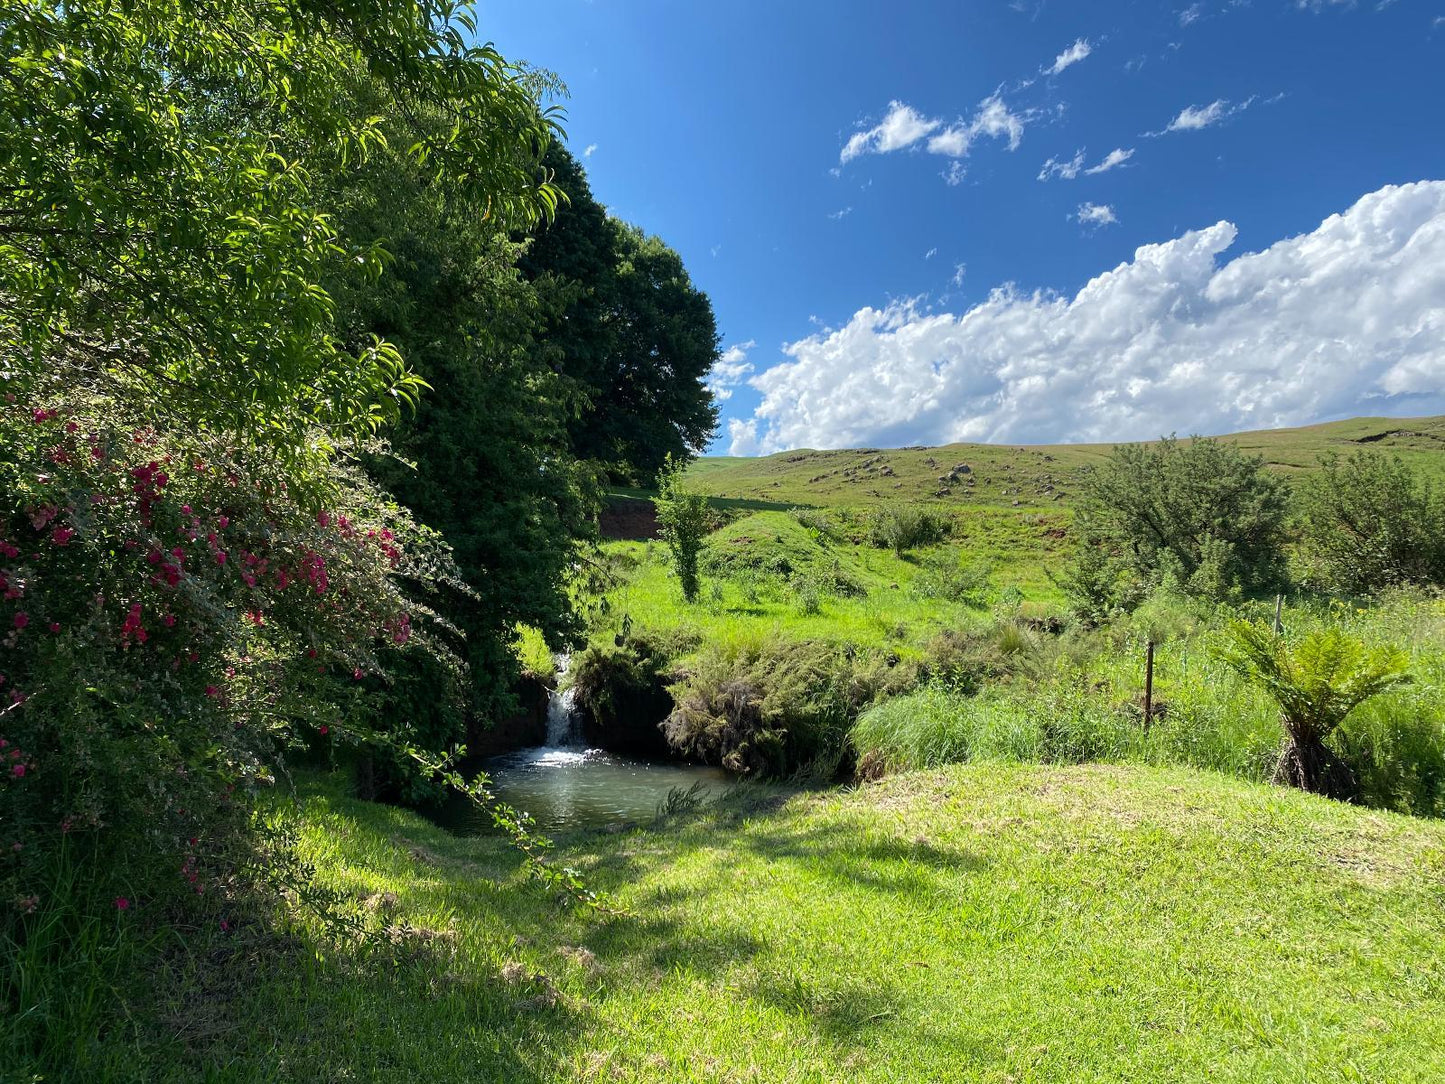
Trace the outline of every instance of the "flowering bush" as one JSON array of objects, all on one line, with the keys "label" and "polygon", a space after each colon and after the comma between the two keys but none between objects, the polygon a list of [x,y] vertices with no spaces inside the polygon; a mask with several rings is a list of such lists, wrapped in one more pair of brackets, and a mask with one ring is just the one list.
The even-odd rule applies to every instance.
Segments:
[{"label": "flowering bush", "polygon": [[0,411],[0,759],[5,767],[0,785],[0,899],[31,899],[41,888],[31,876],[53,843],[83,833],[103,834],[111,873],[121,874],[127,858],[173,861],[179,886],[204,892],[208,858],[219,854],[249,809],[246,791],[271,783],[280,751],[293,744],[367,734],[383,653],[427,651],[455,674],[460,665],[446,643],[448,632],[417,597],[452,577],[446,546],[337,460],[303,488],[267,456],[198,437],[131,428],[94,402],[28,402],[12,391]]}]

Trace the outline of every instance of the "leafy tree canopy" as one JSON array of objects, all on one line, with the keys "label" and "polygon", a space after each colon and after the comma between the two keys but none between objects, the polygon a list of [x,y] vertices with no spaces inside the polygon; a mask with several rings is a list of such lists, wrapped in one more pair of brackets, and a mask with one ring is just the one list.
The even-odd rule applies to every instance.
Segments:
[{"label": "leafy tree canopy", "polygon": [[[376,339],[343,350],[333,333],[333,302],[320,284],[326,271],[342,261],[379,271],[381,255],[341,234],[317,196],[316,173],[358,162],[400,135],[387,118],[427,108],[447,120],[401,148],[435,174],[465,179],[489,194],[488,214],[522,227],[554,210],[557,195],[535,166],[556,125],[537,105],[528,79],[489,47],[467,44],[472,22],[468,9],[446,0],[441,4],[246,0],[143,0],[122,5],[18,0],[0,26],[0,296],[0,373],[11,386],[93,384],[145,413],[264,442],[293,456],[395,419],[422,386],[393,347]],[[393,106],[371,114],[350,110],[361,82]]]},{"label": "leafy tree canopy", "polygon": [[592,195],[582,167],[563,146],[553,144],[544,161],[567,200],[550,223],[537,231],[519,264],[550,308],[545,333],[550,341],[548,363],[578,384],[587,404],[570,419],[568,429],[577,455],[600,461],[615,475],[650,481],[670,455],[683,460],[703,450],[717,424],[717,412],[705,379],[719,356],[716,322],[708,296],[694,287],[678,254],[657,238],[609,216]]},{"label": "leafy tree canopy", "polygon": [[1398,458],[1363,450],[1344,458],[1334,453],[1322,459],[1319,469],[1300,480],[1297,495],[1305,551],[1315,570],[1330,588],[1354,594],[1367,594],[1395,584],[1445,585],[1445,494]]},{"label": "leafy tree canopy", "polygon": [[1153,444],[1116,445],[1109,459],[1086,476],[1080,513],[1081,557],[1064,581],[1083,606],[1096,611],[1104,599],[1119,602],[1134,589],[1170,578],[1187,591],[1214,598],[1269,589],[1283,580],[1287,486],[1265,470],[1262,458],[1244,455],[1234,444],[1198,437],[1183,442],[1171,436]]}]

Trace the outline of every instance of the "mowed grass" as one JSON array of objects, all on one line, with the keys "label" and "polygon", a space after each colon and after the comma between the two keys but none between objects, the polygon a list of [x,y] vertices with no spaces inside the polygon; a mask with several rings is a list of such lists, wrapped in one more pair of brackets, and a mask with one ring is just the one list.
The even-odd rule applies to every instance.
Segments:
[{"label": "mowed grass", "polygon": [[425,1081],[923,1081],[1431,1081],[1445,1078],[1445,824],[1342,806],[1312,796],[1180,769],[977,765],[896,776],[850,792],[744,791],[694,819],[565,839],[558,853],[629,913],[611,917],[571,913],[515,878],[516,862],[497,839],[454,837],[405,812],[350,800],[336,778],[310,780],[301,844],[326,882],[394,929],[402,962],[296,943],[283,966],[271,950],[199,961],[230,976],[214,998],[187,995],[159,1008],[169,1041],[136,1049],[133,1079]]}]

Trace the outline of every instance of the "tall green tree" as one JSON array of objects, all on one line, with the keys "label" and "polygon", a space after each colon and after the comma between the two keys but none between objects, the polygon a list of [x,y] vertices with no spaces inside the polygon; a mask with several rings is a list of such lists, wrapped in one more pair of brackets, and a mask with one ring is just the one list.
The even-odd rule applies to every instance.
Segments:
[{"label": "tall green tree", "polygon": [[477,708],[488,712],[503,702],[516,668],[510,648],[519,623],[539,628],[555,645],[576,634],[579,626],[567,589],[570,572],[592,532],[596,489],[591,471],[572,454],[566,423],[585,404],[574,383],[547,364],[543,301],[514,265],[520,248],[487,213],[487,189],[463,183],[434,184],[429,172],[398,150],[376,152],[365,167],[338,176],[339,219],[348,233],[389,252],[388,273],[379,280],[356,274],[336,284],[346,339],[358,343],[376,335],[396,344],[429,388],[413,413],[392,434],[393,455],[371,458],[371,473],[424,521],[446,536],[472,593],[452,599],[449,611],[466,636]]},{"label": "tall green tree", "polygon": [[578,385],[586,404],[572,415],[568,428],[577,455],[601,462],[616,476],[650,481],[669,455],[682,460],[702,451],[717,425],[717,411],[705,379],[718,357],[719,340],[710,300],[693,285],[679,255],[659,239],[609,216],[592,195],[583,168],[564,147],[554,144],[544,160],[553,182],[568,196],[553,220],[535,231],[519,264],[548,306],[548,362]]},{"label": "tall green tree", "polygon": [[[339,233],[317,191],[316,173],[357,163],[390,138],[386,117],[424,108],[448,119],[405,150],[418,165],[488,190],[492,215],[521,227],[552,211],[557,196],[536,168],[556,125],[537,105],[529,80],[489,47],[469,44],[474,25],[467,7],[454,3],[333,4],[312,0],[142,0],[125,4],[16,0],[0,25],[0,297],[0,363],[9,386],[92,386],[139,414],[266,444],[286,457],[314,453],[395,419],[421,387],[394,347],[375,339],[341,349],[322,278],[341,261],[380,270],[380,254]],[[393,106],[377,113],[351,112],[359,79]]]},{"label": "tall green tree", "polygon": [[1080,558],[1062,582],[1075,585],[1079,608],[1097,611],[1106,595],[1117,600],[1169,578],[1189,592],[1212,598],[1269,590],[1281,583],[1285,575],[1284,547],[1288,489],[1283,481],[1266,471],[1262,458],[1246,456],[1233,444],[1199,436],[1185,442],[1169,436],[1152,444],[1117,445],[1108,459],[1085,475],[1079,521]]},{"label": "tall green tree", "polygon": [[1303,550],[1315,570],[1328,587],[1348,593],[1367,594],[1395,584],[1445,585],[1445,493],[1398,457],[1361,450],[1345,458],[1333,453],[1321,459],[1319,469],[1303,477],[1297,485],[1296,500],[1300,514]]}]

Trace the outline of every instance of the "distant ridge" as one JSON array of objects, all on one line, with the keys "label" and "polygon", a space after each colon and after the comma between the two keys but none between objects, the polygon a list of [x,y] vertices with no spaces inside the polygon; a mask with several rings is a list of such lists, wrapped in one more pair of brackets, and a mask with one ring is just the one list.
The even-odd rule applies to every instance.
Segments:
[{"label": "distant ridge", "polygon": [[[1113,445],[1105,443],[1043,445],[962,443],[931,447],[916,445],[897,449],[861,448],[831,450],[798,449],[755,458],[711,456],[698,459],[688,475],[709,496],[790,505],[870,504],[889,499],[926,500],[957,504],[1045,509],[1066,506],[1079,469],[1108,456]],[[1299,427],[1248,431],[1217,436],[1263,458],[1272,468],[1289,473],[1311,469],[1323,453],[1367,449],[1390,452],[1445,481],[1445,416],[1410,418],[1363,417]]]}]

